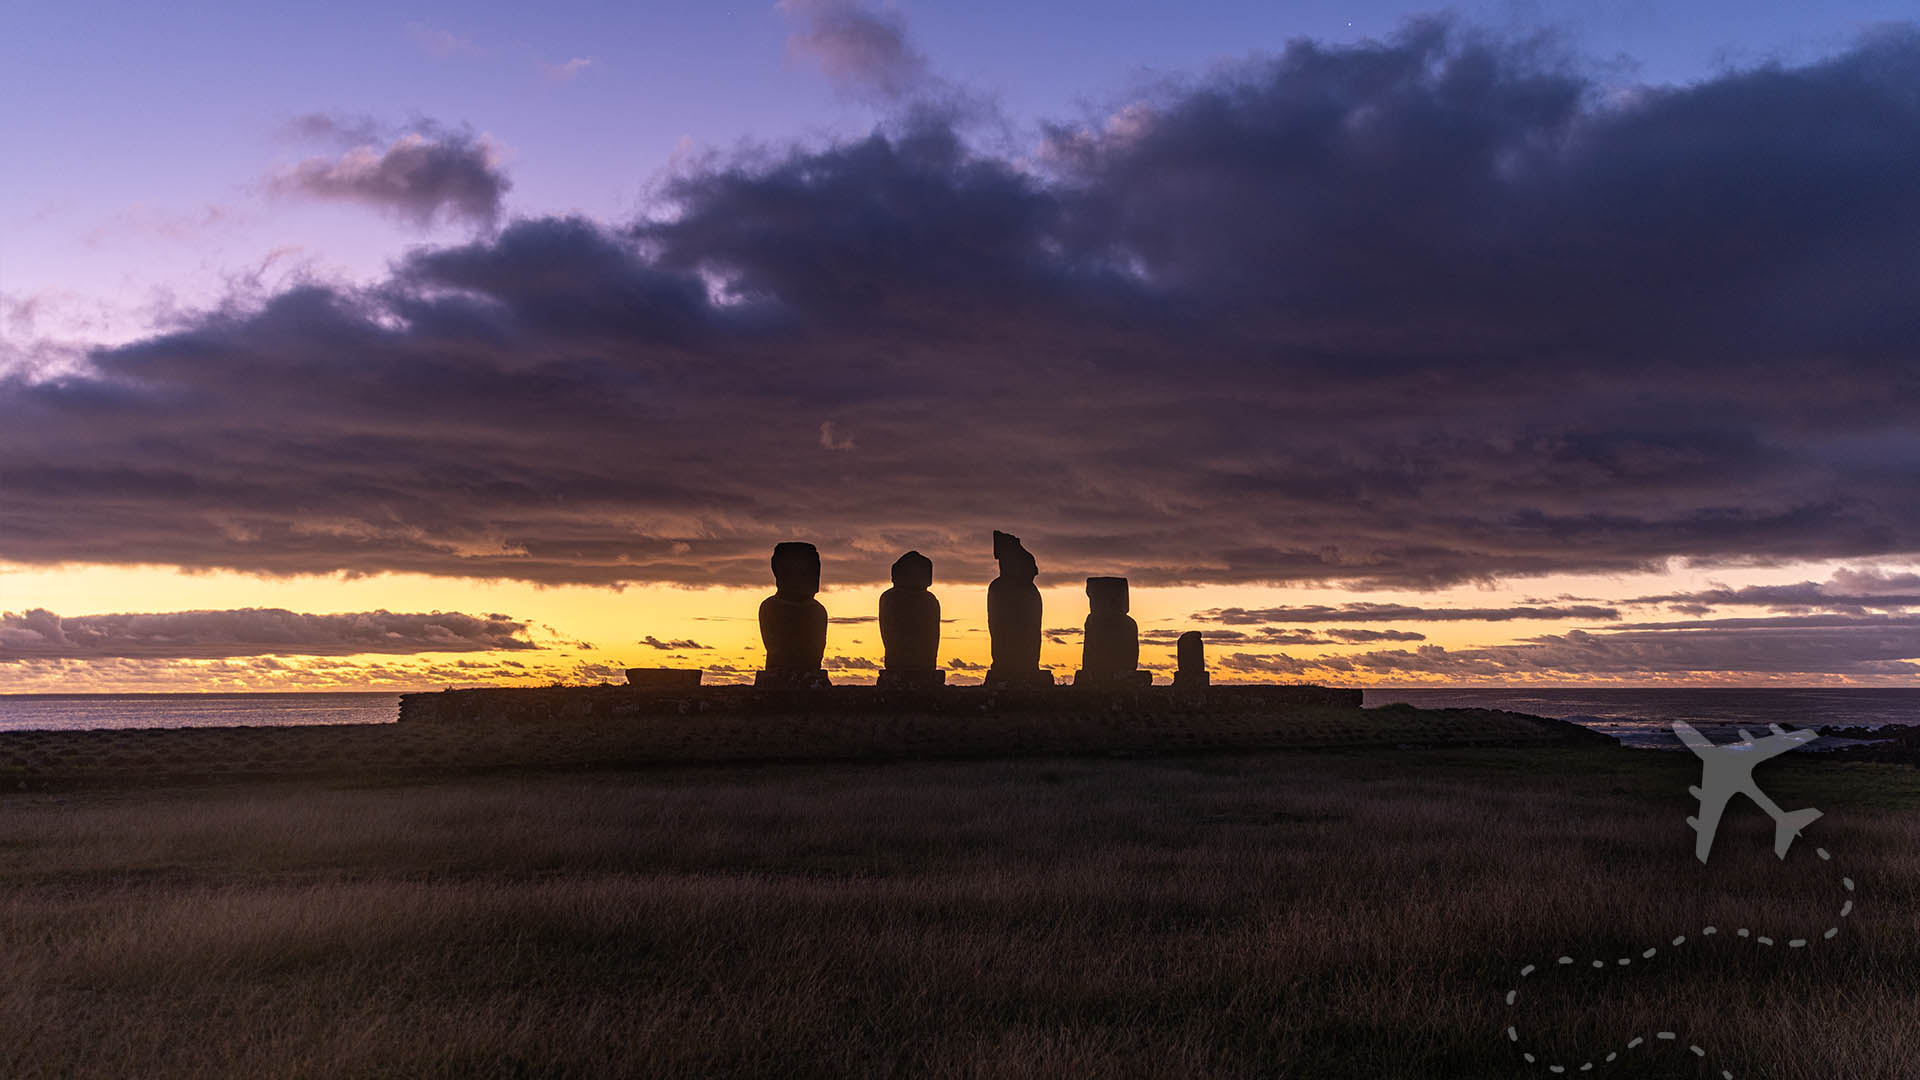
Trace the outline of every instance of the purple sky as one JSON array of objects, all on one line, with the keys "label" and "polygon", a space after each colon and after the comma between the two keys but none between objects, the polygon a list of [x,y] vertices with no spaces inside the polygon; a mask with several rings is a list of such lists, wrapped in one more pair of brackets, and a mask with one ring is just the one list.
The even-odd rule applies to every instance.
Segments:
[{"label": "purple sky", "polygon": [[[347,602],[303,615],[271,584],[317,574],[447,581],[437,608],[466,608],[460,580],[593,589],[761,586],[773,541],[813,538],[841,583],[877,583],[899,550],[928,551],[950,581],[992,576],[979,536],[1013,527],[1061,582],[1118,572],[1146,590],[1193,590],[1185,619],[1221,623],[1244,675],[1479,678],[1791,676],[1911,680],[1920,651],[1915,353],[1920,346],[1920,37],[1896,5],[1501,4],[1435,17],[1399,5],[895,5],[789,0],[782,4],[628,9],[330,6],[324,15],[45,5],[15,17],[0,50],[0,134],[15,151],[0,178],[0,569],[0,656],[0,668],[41,660],[345,654]],[[70,582],[122,567],[257,576],[268,615],[90,593]],[[399,613],[380,655],[524,648],[554,615],[522,606],[448,627]],[[1497,614],[1596,574],[1619,584],[1520,636]],[[1372,625],[1390,600],[1400,623],[1309,632],[1313,608]],[[633,640],[693,641],[677,607]],[[1496,603],[1419,603],[1423,593],[1503,589]],[[1436,643],[1434,625],[1465,622],[1487,635]],[[1334,584],[1360,600],[1281,595]]]}]

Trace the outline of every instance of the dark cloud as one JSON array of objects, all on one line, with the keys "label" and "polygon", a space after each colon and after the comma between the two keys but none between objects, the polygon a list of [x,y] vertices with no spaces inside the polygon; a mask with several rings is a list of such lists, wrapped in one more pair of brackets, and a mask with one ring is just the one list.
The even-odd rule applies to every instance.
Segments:
[{"label": "dark cloud", "polygon": [[[1144,630],[1140,632],[1140,640],[1144,643],[1171,645],[1186,631],[1182,629],[1161,629]],[[1202,630],[1202,640],[1209,643],[1239,642],[1249,640],[1254,636],[1241,631],[1227,630]]]},{"label": "dark cloud", "polygon": [[[1210,609],[1192,614],[1195,621],[1242,625],[1276,622],[1388,621],[1489,621],[1579,619],[1588,620],[1613,620],[1619,617],[1618,610],[1611,607],[1580,605],[1555,607],[1537,606],[1518,606],[1499,608],[1468,608],[1424,607],[1391,603],[1349,602],[1337,606],[1321,605],[1288,606],[1253,609],[1234,607]],[[1368,631],[1350,630],[1330,630],[1325,632],[1331,636],[1364,635]],[[1351,636],[1349,640],[1366,640],[1359,636]]]},{"label": "dark cloud", "polygon": [[[790,538],[820,544],[828,585],[884,582],[894,554],[913,547],[936,559],[946,583],[990,580],[990,530],[1015,530],[1038,557],[1044,585],[1110,572],[1143,584],[1331,581],[1409,589],[1558,572],[1623,573],[1691,563],[1868,557],[1920,550],[1920,381],[1910,361],[1920,346],[1920,36],[1893,32],[1816,64],[1732,71],[1694,85],[1614,91],[1551,52],[1425,21],[1391,42],[1335,47],[1310,43],[1127,103],[1109,118],[1050,130],[1043,147],[989,152],[951,124],[918,112],[848,143],[717,161],[677,175],[657,215],[619,228],[570,218],[517,221],[484,242],[419,250],[365,290],[310,285],[209,313],[166,335],[94,353],[88,375],[0,381],[0,559],[140,563],[278,573],[404,571],[559,582],[764,585],[769,546]],[[1525,614],[1396,611],[1385,618],[1610,618],[1609,608],[1554,603]],[[1307,618],[1283,610],[1248,616],[1286,626],[1362,619],[1341,606]],[[482,176],[471,202],[430,195],[413,208],[497,207]]]},{"label": "dark cloud", "polygon": [[1777,611],[1831,611],[1858,614],[1870,611],[1897,611],[1920,606],[1920,573],[1890,573],[1875,568],[1841,568],[1825,583],[1809,581],[1777,585],[1714,588],[1633,598],[1629,603],[1664,604],[1683,614],[1706,614],[1715,606],[1761,606]]},{"label": "dark cloud", "polygon": [[1426,635],[1411,631],[1332,628],[1324,631],[1326,635],[1340,642],[1350,644],[1383,641],[1418,641],[1425,640]]},{"label": "dark cloud", "polygon": [[904,22],[897,11],[873,9],[856,0],[781,0],[777,6],[796,23],[789,39],[789,50],[817,64],[838,90],[851,96],[886,101],[903,99],[922,86],[929,76],[925,59],[910,43]]},{"label": "dark cloud", "polygon": [[[1307,645],[1330,645],[1368,643],[1383,641],[1424,641],[1426,635],[1410,631],[1337,628],[1323,629],[1263,627],[1252,633],[1230,630],[1201,630],[1202,641],[1212,644]],[[1141,632],[1141,642],[1172,645],[1185,630],[1156,629]]]},{"label": "dark cloud", "polygon": [[1452,680],[1514,681],[1584,677],[1635,680],[1707,675],[1824,675],[1908,679],[1920,672],[1920,615],[1851,619],[1836,615],[1643,624],[1595,633],[1583,630],[1533,637],[1514,644],[1454,650],[1435,645],[1306,659],[1279,654],[1235,653],[1219,663],[1230,671],[1298,676],[1352,675],[1437,676]]},{"label": "dark cloud", "polygon": [[[1228,655],[1215,662],[1218,666],[1228,671],[1260,675],[1302,676],[1310,672],[1323,672],[1327,670],[1325,663],[1298,659],[1282,654],[1256,654],[1237,652]],[[1344,673],[1353,670],[1349,667],[1336,669]]]},{"label": "dark cloud", "polygon": [[476,616],[452,612],[423,614],[380,611],[346,614],[309,614],[271,608],[92,615],[63,617],[44,609],[0,613],[0,662],[49,658],[216,658],[277,655],[331,656],[367,653],[407,653],[538,649],[520,636],[528,624],[500,615]]},{"label": "dark cloud", "polygon": [[278,193],[368,205],[425,229],[443,219],[491,226],[501,214],[502,201],[511,184],[500,165],[498,152],[489,140],[464,129],[449,130],[424,122],[388,140],[369,119],[345,119],[318,114],[296,118],[292,130],[305,137],[346,143],[340,154],[304,159],[270,177],[268,186]]},{"label": "dark cloud", "polygon": [[822,662],[822,667],[827,670],[866,671],[876,671],[880,670],[880,665],[874,661],[866,658],[840,656],[836,655],[825,657]]},{"label": "dark cloud", "polygon": [[662,640],[652,635],[648,635],[637,643],[658,650],[666,651],[683,650],[710,650],[711,647],[690,639],[684,639]]}]

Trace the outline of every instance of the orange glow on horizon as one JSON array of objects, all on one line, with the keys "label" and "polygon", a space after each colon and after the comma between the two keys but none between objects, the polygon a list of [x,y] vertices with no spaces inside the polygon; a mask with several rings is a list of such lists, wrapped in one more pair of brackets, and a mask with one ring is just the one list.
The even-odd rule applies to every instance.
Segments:
[{"label": "orange glow on horizon", "polygon": [[[299,691],[316,690],[417,691],[462,686],[619,682],[625,667],[702,667],[708,682],[748,681],[762,659],[755,613],[766,588],[584,587],[408,575],[264,577],[227,572],[186,573],[172,568],[91,566],[0,567],[0,612],[45,608],[62,616],[272,607],[317,614],[369,611],[503,613],[526,624],[527,649],[334,656],[288,654],[188,660],[0,658],[0,693]],[[1273,645],[1253,640],[1208,643],[1208,663],[1216,682],[1315,682],[1352,687],[1375,686],[1915,685],[1912,676],[1854,677],[1808,672],[1721,671],[1596,673],[1537,671],[1468,678],[1420,666],[1420,648],[1451,653],[1526,643],[1541,636],[1607,632],[1606,620],[1427,621],[1300,623],[1302,632],[1347,626],[1421,635],[1418,640]],[[1351,592],[1327,587],[1209,586],[1132,589],[1132,612],[1142,631],[1253,630],[1192,617],[1210,609],[1394,603],[1426,608],[1505,607],[1552,597],[1586,598],[1618,607],[1620,598],[1709,587],[1824,578],[1836,564],[1805,564],[1790,568],[1676,569],[1654,574],[1554,578],[1429,592]],[[875,614],[882,585],[833,588],[830,582],[819,597],[836,622],[829,625],[827,665],[835,683],[870,683],[883,655]],[[986,582],[935,582],[945,619],[940,654],[954,685],[974,682],[990,660],[985,625]],[[1082,585],[1048,581],[1042,574],[1045,629],[1077,631],[1087,612]],[[1077,635],[1044,638],[1041,659],[1063,681],[1080,665]],[[1402,670],[1339,669],[1315,663],[1383,651],[1411,654]],[[1166,682],[1174,667],[1172,640],[1144,640],[1140,664]],[[1285,672],[1236,667],[1235,654],[1290,662]],[[1623,610],[1619,622],[1676,620],[1662,609]]]}]

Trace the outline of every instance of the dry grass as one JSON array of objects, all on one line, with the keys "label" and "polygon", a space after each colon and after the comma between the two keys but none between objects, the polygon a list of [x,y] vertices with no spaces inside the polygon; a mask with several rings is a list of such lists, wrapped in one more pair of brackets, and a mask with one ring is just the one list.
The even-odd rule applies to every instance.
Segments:
[{"label": "dry grass", "polygon": [[[1757,811],[1730,819],[1709,869],[1692,860],[1683,763],[1669,756],[1527,751],[746,767],[481,778],[374,788],[293,785],[6,797],[0,827],[0,1076],[844,1076],[1544,1077],[1503,1035],[1515,1022],[1537,1053],[1579,1057],[1663,1029],[1682,1041],[1628,1052],[1593,1076],[1909,1077],[1920,1048],[1911,1020],[1920,971],[1918,783],[1900,767],[1804,766],[1782,780],[1829,811],[1785,864],[1774,861]],[[1738,925],[1778,938],[1814,937],[1836,917],[1841,871],[1859,880],[1858,909],[1835,940],[1795,951],[1732,938]],[[1501,1000],[1522,963],[1638,953],[1661,944],[1657,959],[1603,972],[1556,968],[1536,974],[1511,1010]],[[1663,948],[1712,921],[1722,937]]]}]

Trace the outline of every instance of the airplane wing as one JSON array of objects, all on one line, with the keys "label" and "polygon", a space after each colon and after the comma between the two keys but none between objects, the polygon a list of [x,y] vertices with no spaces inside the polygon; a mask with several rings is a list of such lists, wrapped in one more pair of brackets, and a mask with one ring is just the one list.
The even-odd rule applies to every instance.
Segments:
[{"label": "airplane wing", "polygon": [[1814,740],[1819,737],[1818,731],[1813,729],[1804,729],[1788,731],[1775,724],[1770,726],[1773,734],[1753,741],[1754,758],[1756,762],[1766,760]]},{"label": "airplane wing", "polygon": [[1707,862],[1720,819],[1729,800],[1736,791],[1729,785],[1716,785],[1716,790],[1710,794],[1697,787],[1689,787],[1690,793],[1700,800],[1700,812],[1698,816],[1688,818],[1687,823],[1697,831],[1696,857],[1703,864]]},{"label": "airplane wing", "polygon": [[1701,754],[1714,748],[1714,744],[1686,722],[1677,720],[1672,722],[1672,729],[1682,742],[1697,755]]}]

